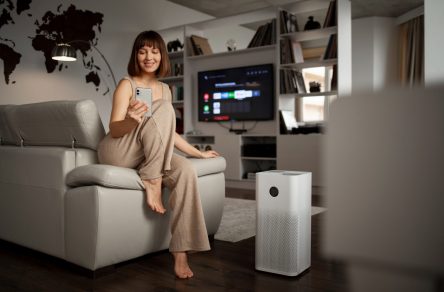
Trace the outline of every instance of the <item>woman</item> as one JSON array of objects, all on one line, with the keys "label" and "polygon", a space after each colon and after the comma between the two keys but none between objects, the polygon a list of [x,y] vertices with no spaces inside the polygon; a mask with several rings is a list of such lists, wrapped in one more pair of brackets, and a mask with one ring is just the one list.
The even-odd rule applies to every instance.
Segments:
[{"label": "woman", "polygon": [[[209,158],[218,156],[218,152],[212,151],[202,152],[193,147],[175,132],[175,114],[171,102],[171,93],[168,86],[156,78],[168,76],[170,69],[170,64],[165,44],[161,36],[153,31],[146,31],[139,34],[134,42],[128,66],[128,72],[130,77],[126,77],[120,81],[114,93],[113,102],[108,135],[99,143],[98,154],[100,163],[137,169],[145,187],[147,204],[153,211],[163,214],[166,210],[162,202],[161,191],[162,183],[171,190],[169,204],[172,210],[170,224],[172,236],[169,249],[174,257],[175,263],[174,267],[176,275],[180,278],[189,278],[193,276],[187,260],[187,252],[194,251],[204,251],[210,249],[202,208],[197,188],[197,176],[189,160],[172,152],[174,147],[192,157]],[[149,108],[146,103],[135,99],[135,93],[136,87],[151,88],[152,95],[151,117],[144,117]]]}]

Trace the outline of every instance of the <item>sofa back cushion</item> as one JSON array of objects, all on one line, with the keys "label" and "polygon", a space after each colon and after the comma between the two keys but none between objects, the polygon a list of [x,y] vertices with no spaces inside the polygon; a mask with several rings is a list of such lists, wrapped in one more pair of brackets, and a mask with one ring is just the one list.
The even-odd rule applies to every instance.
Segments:
[{"label": "sofa back cushion", "polygon": [[5,137],[1,139],[10,144],[30,146],[63,146],[70,147],[72,146],[96,150],[98,144],[105,134],[104,129],[94,102],[91,100],[84,100],[68,101],[62,100],[20,105],[11,105],[3,106],[0,110],[0,120],[6,122],[6,126],[2,126],[0,130],[0,136],[4,133]]}]

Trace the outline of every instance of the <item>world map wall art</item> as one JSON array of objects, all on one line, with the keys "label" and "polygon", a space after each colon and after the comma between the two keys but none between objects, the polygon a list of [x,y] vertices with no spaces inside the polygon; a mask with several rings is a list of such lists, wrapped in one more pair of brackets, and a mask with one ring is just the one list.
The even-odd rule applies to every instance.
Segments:
[{"label": "world map wall art", "polygon": [[[19,37],[30,38],[32,49],[44,55],[44,66],[47,73],[52,73],[56,70],[61,71],[69,66],[65,63],[59,62],[51,58],[52,49],[58,44],[63,43],[69,43],[80,54],[85,70],[85,79],[86,83],[91,83],[98,89],[102,82],[99,72],[103,70],[95,61],[93,55],[93,46],[96,46],[98,42],[98,36],[101,32],[101,26],[103,22],[103,14],[86,10],[77,9],[74,5],[70,5],[64,10],[61,3],[52,11],[45,12],[41,18],[34,20],[35,29],[33,35],[22,35]],[[2,31],[8,26],[13,26],[20,17],[34,17],[31,13],[33,2],[32,0],[0,0],[0,60],[3,61],[4,68],[3,72],[4,80],[7,85],[17,83],[11,78],[16,69],[20,64],[22,56],[21,50],[17,48],[14,41],[5,37]],[[106,95],[109,90],[109,87],[107,86]],[[79,40],[83,42],[74,42]]]}]

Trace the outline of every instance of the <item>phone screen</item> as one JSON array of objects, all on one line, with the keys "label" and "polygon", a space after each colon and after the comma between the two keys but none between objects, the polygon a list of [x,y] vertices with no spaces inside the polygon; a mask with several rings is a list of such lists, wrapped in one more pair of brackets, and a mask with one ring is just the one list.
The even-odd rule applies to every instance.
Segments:
[{"label": "phone screen", "polygon": [[152,114],[151,108],[152,106],[152,93],[151,88],[147,88],[137,87],[136,90],[136,99],[140,100],[144,102],[148,105],[148,110],[146,114],[144,115],[150,117]]}]

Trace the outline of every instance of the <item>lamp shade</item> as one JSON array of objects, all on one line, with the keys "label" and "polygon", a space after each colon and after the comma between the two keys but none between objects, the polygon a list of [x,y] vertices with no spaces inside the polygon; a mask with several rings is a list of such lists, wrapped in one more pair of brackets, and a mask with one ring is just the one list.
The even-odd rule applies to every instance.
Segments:
[{"label": "lamp shade", "polygon": [[59,61],[75,61],[76,59],[76,52],[74,48],[68,44],[57,44],[53,49],[51,55],[52,59]]}]

